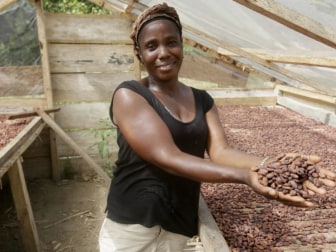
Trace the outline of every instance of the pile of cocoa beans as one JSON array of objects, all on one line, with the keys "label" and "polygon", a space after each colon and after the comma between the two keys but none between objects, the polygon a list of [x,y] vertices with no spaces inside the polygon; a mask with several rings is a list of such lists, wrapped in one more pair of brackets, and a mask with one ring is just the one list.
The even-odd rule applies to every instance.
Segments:
[{"label": "pile of cocoa beans", "polygon": [[265,186],[270,187],[280,192],[294,196],[300,196],[306,199],[310,196],[308,188],[304,186],[304,182],[308,180],[312,183],[318,188],[322,187],[322,183],[320,180],[320,175],[317,167],[315,163],[309,160],[306,156],[300,155],[290,155],[282,154],[272,158],[268,159],[264,164],[255,168],[254,171],[258,172],[258,178],[261,184]]},{"label": "pile of cocoa beans", "polygon": [[[329,236],[336,233],[336,190],[323,186],[319,189],[325,189],[326,193],[322,195],[317,194],[306,200],[314,203],[316,207],[310,208],[291,207],[274,200],[270,200],[252,191],[248,186],[240,184],[214,183],[202,183],[202,194],[224,237],[232,251],[246,252],[283,251],[336,251],[336,236]],[[290,110],[279,107],[219,106],[218,109],[221,121],[226,134],[229,145],[236,149],[259,156],[274,156],[278,153],[296,153],[317,155],[322,160],[314,166],[321,174],[322,168],[336,172],[336,128],[302,116]]]}]

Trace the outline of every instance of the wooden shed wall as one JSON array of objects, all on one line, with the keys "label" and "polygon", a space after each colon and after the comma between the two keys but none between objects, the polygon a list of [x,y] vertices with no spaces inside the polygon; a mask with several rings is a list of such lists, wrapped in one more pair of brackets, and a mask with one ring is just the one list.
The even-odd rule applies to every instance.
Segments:
[{"label": "wooden shed wall", "polygon": [[[60,111],[55,114],[55,120],[83,150],[99,162],[101,161],[96,143],[102,141],[101,136],[106,130],[100,120],[109,120],[108,111],[112,94],[116,86],[123,80],[136,78],[133,49],[129,35],[131,31],[131,20],[124,16],[92,15],[46,14],[45,21],[53,95],[55,106],[60,107]],[[60,139],[57,139],[57,147],[59,155],[62,161],[60,162],[61,168],[70,168],[75,170],[87,168],[85,162],[77,158],[72,149]],[[116,145],[113,139],[108,146],[112,152],[116,151]]]}]

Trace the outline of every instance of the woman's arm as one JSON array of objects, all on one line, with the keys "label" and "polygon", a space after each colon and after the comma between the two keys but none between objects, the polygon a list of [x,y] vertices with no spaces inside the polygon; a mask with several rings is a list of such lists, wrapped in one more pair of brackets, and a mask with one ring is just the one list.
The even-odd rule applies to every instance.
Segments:
[{"label": "woman's arm", "polygon": [[234,149],[229,146],[227,142],[226,137],[219,118],[217,109],[215,105],[211,108],[211,110],[206,114],[206,118],[209,129],[209,136],[207,146],[207,151],[211,161],[221,165],[226,166],[243,169],[244,168],[250,169],[252,167],[259,165],[265,157],[259,157],[255,155],[251,155],[245,152]]}]

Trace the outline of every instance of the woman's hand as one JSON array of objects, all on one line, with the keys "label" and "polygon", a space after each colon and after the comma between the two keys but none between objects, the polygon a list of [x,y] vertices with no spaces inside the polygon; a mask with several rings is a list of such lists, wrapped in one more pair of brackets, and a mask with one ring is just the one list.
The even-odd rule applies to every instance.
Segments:
[{"label": "woman's hand", "polygon": [[308,156],[289,153],[287,154],[280,155],[267,161],[266,164],[261,167],[255,167],[251,169],[249,177],[250,179],[249,185],[253,190],[269,199],[273,199],[287,205],[299,207],[312,207],[316,205],[308,200],[310,196],[318,194],[322,195],[326,193],[326,189],[321,186],[326,186],[332,188],[336,186],[336,174],[328,170],[322,168],[318,168],[315,166],[321,159],[316,156]]}]

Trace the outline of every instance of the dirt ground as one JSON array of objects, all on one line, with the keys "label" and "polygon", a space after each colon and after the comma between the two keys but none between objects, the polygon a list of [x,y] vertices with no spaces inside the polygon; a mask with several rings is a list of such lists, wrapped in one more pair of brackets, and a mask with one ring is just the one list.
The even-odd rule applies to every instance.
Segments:
[{"label": "dirt ground", "polygon": [[[39,179],[27,182],[28,189],[39,236],[41,243],[42,251],[93,252],[98,250],[98,235],[100,226],[104,217],[106,194],[107,190],[100,182],[95,180],[85,181],[79,177],[71,180],[63,180],[57,183],[47,179]],[[5,187],[0,192],[0,251],[5,252],[20,252],[24,251],[18,223],[9,188]]]}]

